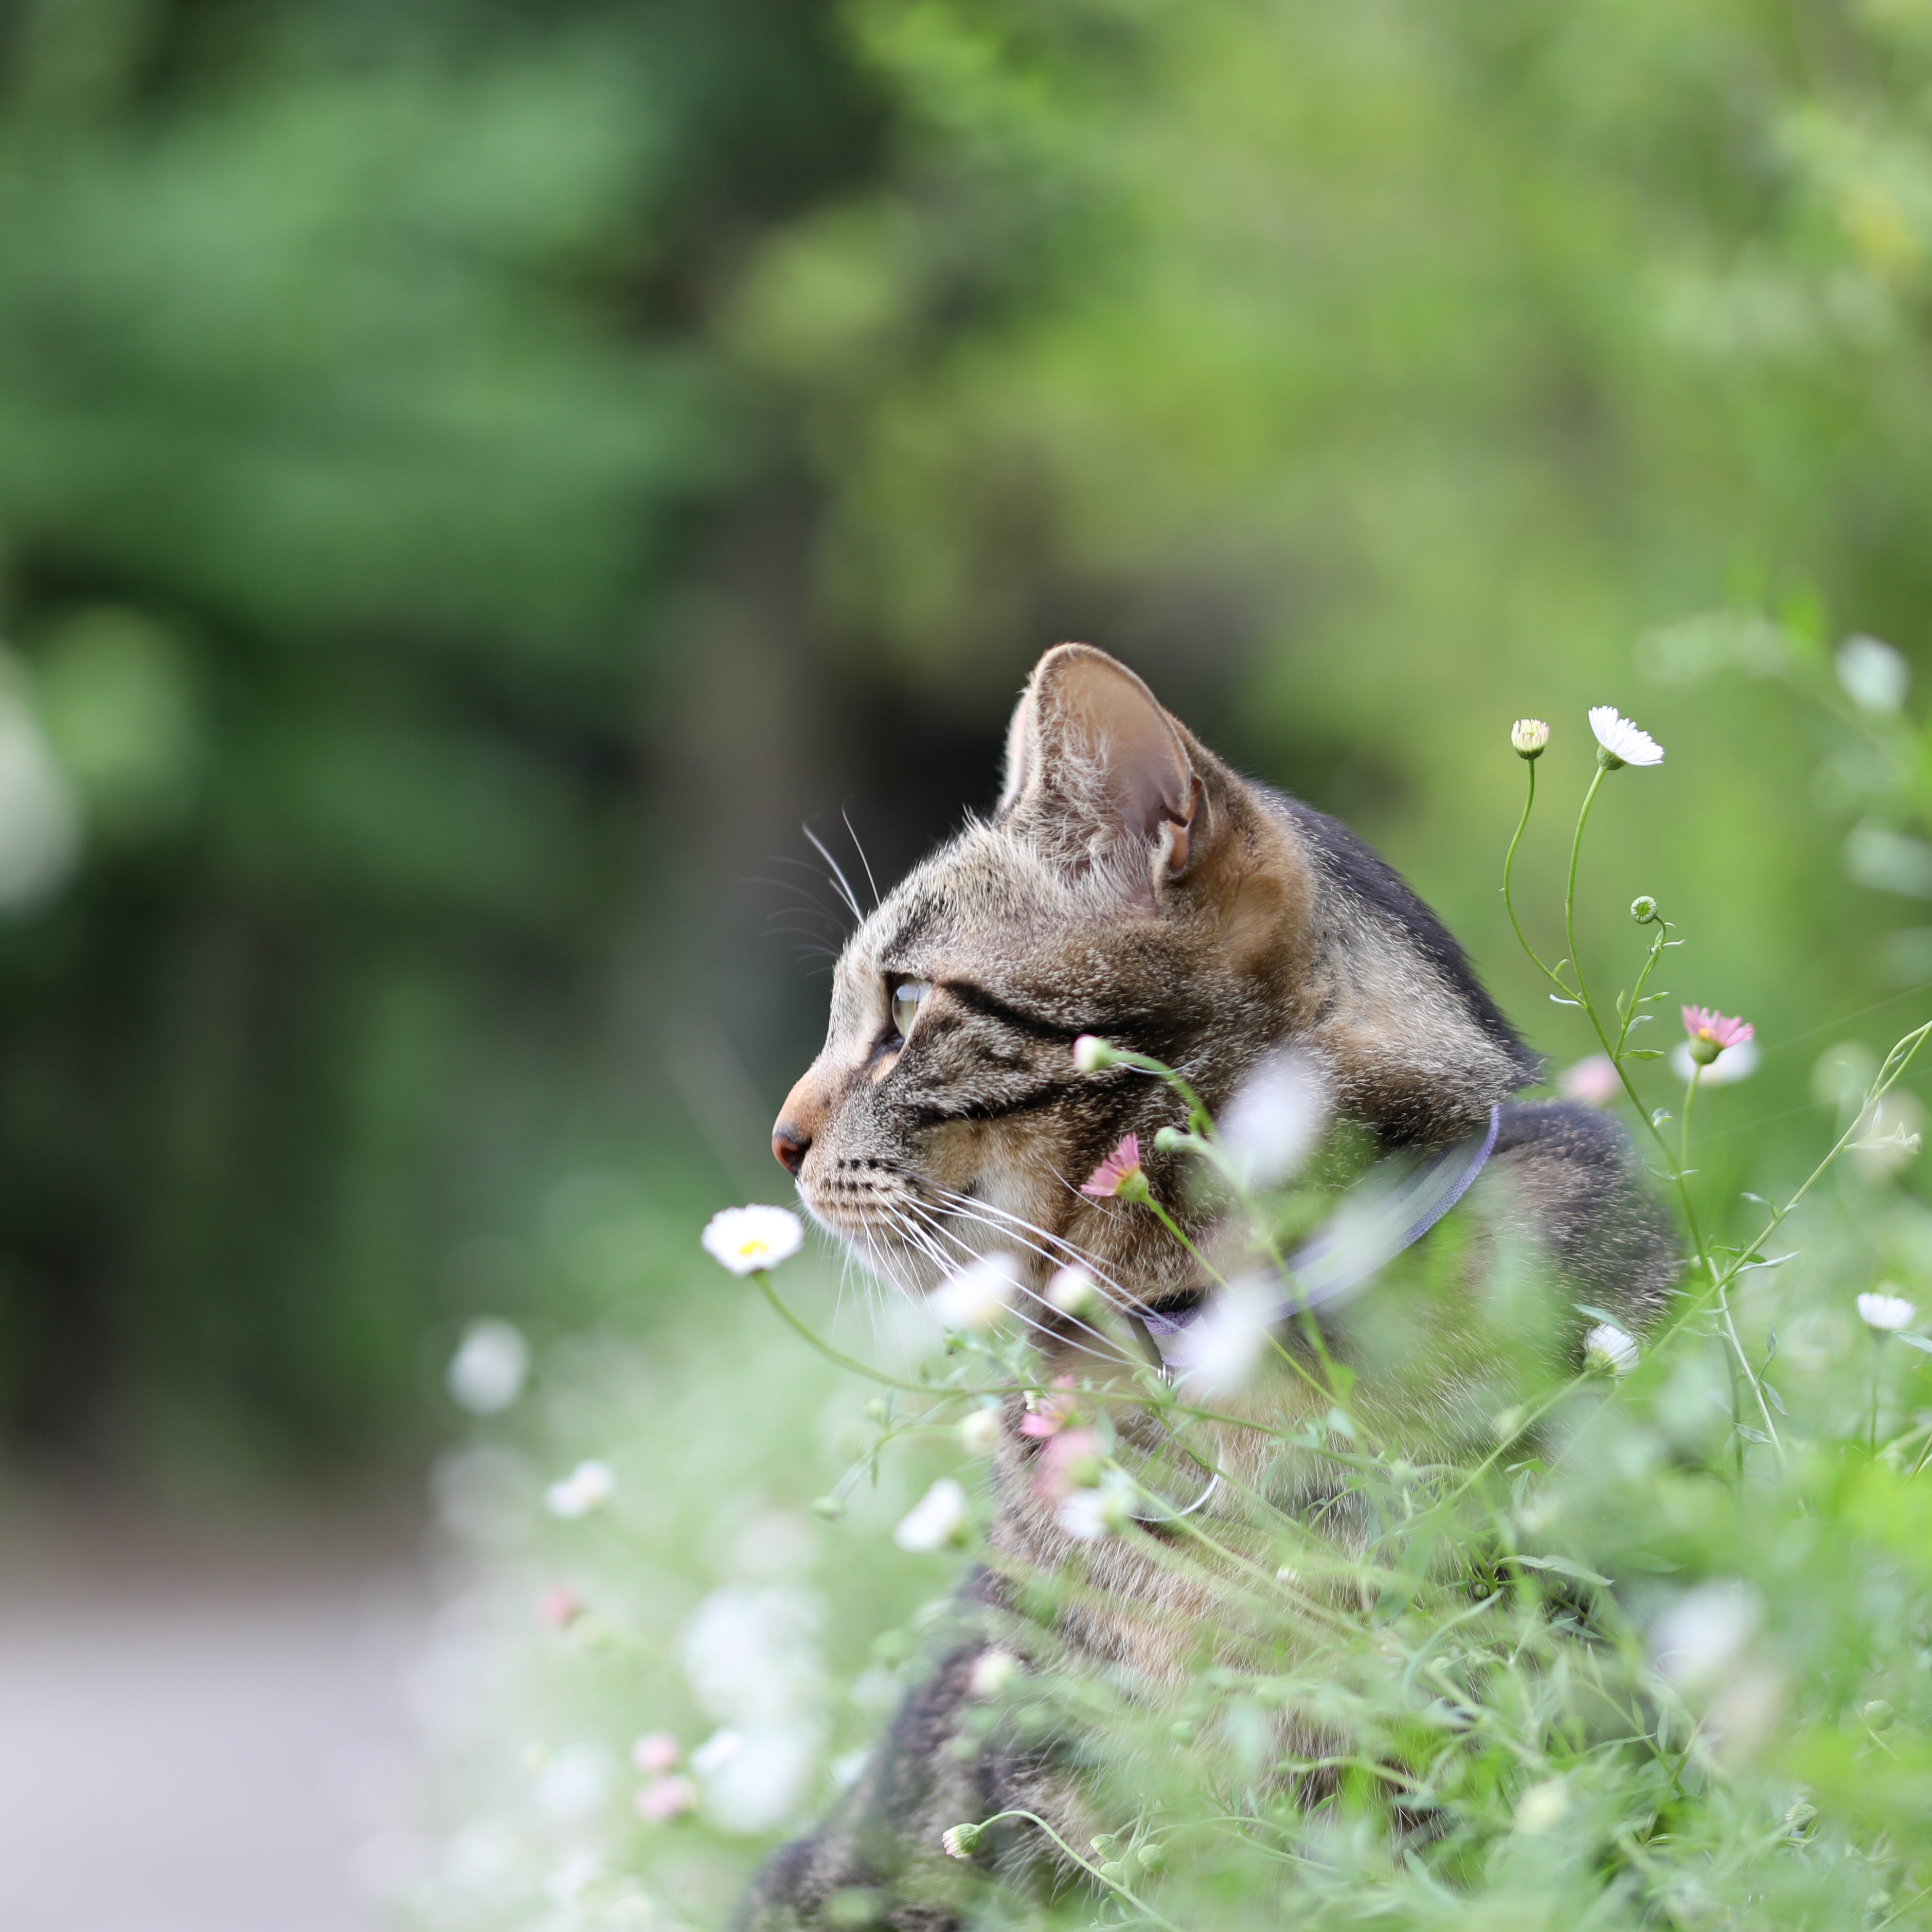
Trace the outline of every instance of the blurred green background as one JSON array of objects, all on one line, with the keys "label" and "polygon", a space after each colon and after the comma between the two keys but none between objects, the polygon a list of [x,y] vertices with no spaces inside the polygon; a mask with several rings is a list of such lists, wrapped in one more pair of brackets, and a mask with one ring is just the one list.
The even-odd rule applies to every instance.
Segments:
[{"label": "blurred green background", "polygon": [[[1922,659],[1932,569],[1932,4],[1928,0],[1191,2],[416,0],[15,0],[0,31],[0,1416],[17,1462],[188,1497],[382,1467],[434,1436],[447,1346],[463,1318],[500,1312],[542,1336],[610,1313],[649,1325],[712,1205],[784,1191],[763,1148],[770,1112],[815,1042],[836,920],[802,821],[860,879],[849,822],[882,882],[994,789],[1000,729],[1032,658],[1070,635],[1117,650],[1231,759],[1350,819],[1408,872],[1557,1064],[1588,1046],[1514,953],[1496,886],[1522,779],[1505,733],[1524,712],[1556,722],[1544,778],[1566,806],[1586,776],[1584,706],[1616,702],[1670,749],[1605,800],[1585,881],[1594,960],[1639,949],[1622,907],[1653,891],[1688,939],[1667,983],[1759,1023],[1763,1070],[1708,1102],[1712,1132],[1768,1114],[1809,1142],[1811,1064],[1841,1015],[1887,1036],[1924,1016],[1924,748],[1913,729],[1792,702],[1792,682],[1829,694],[1828,648],[1863,631]],[[1519,874],[1547,940],[1564,843],[1554,813],[1532,830]]]}]

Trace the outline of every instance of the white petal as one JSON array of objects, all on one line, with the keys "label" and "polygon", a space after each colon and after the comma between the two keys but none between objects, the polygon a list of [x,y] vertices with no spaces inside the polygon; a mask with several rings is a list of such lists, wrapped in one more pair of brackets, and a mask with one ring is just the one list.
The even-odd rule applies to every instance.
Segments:
[{"label": "white petal", "polygon": [[1623,718],[1612,706],[1601,706],[1591,708],[1588,718],[1592,732],[1604,749],[1628,765],[1651,766],[1662,762],[1664,752],[1649,735],[1630,721]]},{"label": "white petal", "polygon": [[939,1478],[901,1521],[893,1532],[893,1540],[900,1548],[916,1553],[931,1553],[944,1547],[952,1540],[968,1520],[968,1502],[963,1487],[952,1478]]},{"label": "white petal", "polygon": [[1861,1318],[1874,1330],[1887,1333],[1902,1330],[1910,1324],[1917,1312],[1916,1304],[1900,1296],[1880,1292],[1860,1294],[1856,1301]]},{"label": "white petal", "polygon": [[[1732,1083],[1750,1077],[1759,1065],[1759,1050],[1755,1040],[1746,1040],[1723,1051],[1716,1060],[1702,1068],[1700,1084],[1706,1087]],[[1688,1082],[1696,1064],[1691,1055],[1688,1040],[1680,1041],[1672,1052],[1670,1063],[1672,1072],[1679,1080]]]},{"label": "white petal", "polygon": [[711,1218],[700,1236],[702,1246],[727,1270],[740,1276],[776,1266],[799,1251],[804,1233],[797,1216],[783,1208],[761,1204],[722,1210]]},{"label": "white petal", "polygon": [[524,1385],[529,1366],[529,1348],[521,1334],[508,1322],[487,1318],[470,1323],[448,1367],[446,1380],[452,1398],[463,1408],[479,1416],[497,1413],[513,1404]]},{"label": "white petal", "polygon": [[1719,1580],[1691,1590],[1659,1619],[1651,1633],[1651,1649],[1658,1669],[1670,1682],[1681,1689],[1706,1684],[1726,1673],[1754,1635],[1762,1616],[1762,1601],[1749,1586],[1738,1580]]},{"label": "white petal", "polygon": [[1621,1328],[1610,1323],[1599,1323],[1592,1327],[1585,1338],[1586,1360],[1600,1361],[1618,1378],[1628,1374],[1637,1366],[1640,1352],[1636,1340]]},{"label": "white petal", "polygon": [[1190,1388],[1213,1396],[1237,1394],[1252,1379],[1260,1364],[1280,1312],[1278,1298],[1273,1285],[1264,1279],[1245,1279],[1236,1281],[1215,1295],[1198,1318],[1181,1332],[1169,1358]]},{"label": "white petal", "polygon": [[1861,709],[1877,714],[1893,713],[1902,708],[1910,692],[1912,674],[1910,662],[1894,647],[1876,638],[1861,634],[1845,640],[1836,652],[1835,667],[1840,686]]},{"label": "white petal", "polygon": [[546,1504],[551,1514],[563,1520],[579,1520],[608,1502],[616,1487],[614,1473],[608,1463],[598,1460],[589,1460],[580,1463],[568,1476],[549,1487],[546,1492]]},{"label": "white petal", "polygon": [[1326,1124],[1329,1104],[1326,1082],[1318,1065],[1306,1055],[1289,1048],[1264,1058],[1238,1088],[1218,1125],[1223,1147],[1251,1186],[1274,1186],[1298,1169]]},{"label": "white petal", "polygon": [[940,1286],[932,1295],[928,1305],[935,1318],[950,1331],[965,1334],[980,1332],[994,1326],[1004,1316],[1019,1292],[1022,1263],[1011,1254],[998,1252],[979,1258]]}]

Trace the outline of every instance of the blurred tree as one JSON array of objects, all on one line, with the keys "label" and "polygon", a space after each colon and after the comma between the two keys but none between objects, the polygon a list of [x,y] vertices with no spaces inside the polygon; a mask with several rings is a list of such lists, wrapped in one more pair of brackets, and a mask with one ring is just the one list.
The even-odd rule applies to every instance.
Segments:
[{"label": "blurred tree", "polygon": [[860,164],[872,118],[816,7],[794,0],[676,4],[234,6],[217,0],[32,0],[8,14],[0,57],[0,545],[13,661],[0,695],[0,1406],[16,1438],[178,1468],[367,1448],[415,1408],[416,1358],[448,1243],[472,1222],[458,1143],[508,1132],[584,1063],[603,1024],[610,933],[630,888],[656,658],[697,537],[758,458],[758,417],[694,326],[750,237]]}]

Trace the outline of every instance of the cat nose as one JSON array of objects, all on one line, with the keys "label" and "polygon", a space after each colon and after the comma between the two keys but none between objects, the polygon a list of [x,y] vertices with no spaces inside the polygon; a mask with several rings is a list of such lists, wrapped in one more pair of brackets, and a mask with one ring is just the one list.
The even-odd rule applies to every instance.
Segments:
[{"label": "cat nose", "polygon": [[778,1162],[794,1177],[797,1176],[812,1144],[811,1137],[782,1118],[774,1128],[771,1142],[772,1151]]}]

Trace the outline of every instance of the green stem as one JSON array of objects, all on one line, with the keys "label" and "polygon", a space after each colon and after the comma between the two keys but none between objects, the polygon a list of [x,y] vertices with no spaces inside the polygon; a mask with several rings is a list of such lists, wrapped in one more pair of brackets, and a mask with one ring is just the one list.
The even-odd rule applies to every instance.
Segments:
[{"label": "green stem", "polygon": [[1631,1029],[1637,1018],[1646,986],[1666,944],[1670,923],[1658,916],[1653,920],[1658,930],[1631,992],[1628,1005],[1624,1014],[1612,1059],[1621,1060]]},{"label": "green stem", "polygon": [[1011,1817],[1030,1821],[1052,1840],[1069,1860],[1126,1901],[1151,1923],[1165,1928],[1166,1932],[1181,1932],[1181,1929],[1156,1912],[1131,1892],[1102,1873],[1099,1868],[1075,1851],[1045,1819],[1030,1810],[1016,1808],[996,1814],[981,1822],[981,1831]]},{"label": "green stem", "polygon": [[[889,1375],[843,1353],[822,1340],[778,1297],[766,1269],[754,1270],[754,1276],[770,1304],[782,1319],[821,1356],[839,1367],[880,1384],[929,1397],[946,1393],[928,1384],[918,1383]],[[960,1394],[1002,1395],[1030,1393],[1023,1384],[960,1390]]]},{"label": "green stem", "polygon": [[1895,1042],[1852,1120],[1784,1206],[1773,1209],[1756,1236],[1725,1271],[1712,1273],[1708,1288],[1697,1295],[1686,1297],[1674,1318],[1650,1340],[1648,1352],[1654,1358],[1690,1322],[1699,1316],[1712,1295],[1724,1293],[1746,1264],[1747,1258],[1768,1244],[1851,1142],[1870,1109],[1905,1075],[1932,1032],[1931,1022]]},{"label": "green stem", "polygon": [[1226,1289],[1228,1285],[1222,1274],[1214,1268],[1171,1214],[1154,1197],[1143,1177],[1139,1187],[1130,1192],[1124,1190],[1120,1197],[1149,1208],[1173,1238],[1216,1284]]},{"label": "green stem", "polygon": [[1534,801],[1536,760],[1526,760],[1528,783],[1526,801],[1520,820],[1508,848],[1503,874],[1503,894],[1507,912],[1522,948],[1530,960],[1568,996],[1569,989],[1559,975],[1543,962],[1528,940],[1514,906],[1511,887],[1513,866],[1518,846],[1530,818]]},{"label": "green stem", "polygon": [[1610,766],[1600,759],[1580,810],[1572,843],[1564,899],[1565,931],[1580,1003],[1606,1055],[1610,1058],[1627,1094],[1647,1126],[1672,1176],[1696,1256],[1708,1280],[1714,1283],[1721,1325],[1737,1366],[1752,1392],[1765,1432],[1781,1467],[1785,1460],[1783,1445],[1760,1382],[1737,1337],[1727,1298],[1728,1274],[1721,1281],[1702,1234],[1684,1172],[1688,1160],[1680,1160],[1637,1094],[1617,1048],[1614,1048],[1588,989],[1586,977],[1578,954],[1575,928],[1576,887],[1583,834],[1592,806]]},{"label": "green stem", "polygon": [[1569,952],[1568,963],[1575,975],[1578,995],[1607,1054],[1610,1046],[1596,1018],[1578,952],[1574,924],[1576,886],[1583,832],[1592,806],[1609,768],[1600,759],[1580,808],[1573,838],[1568,872],[1564,902],[1565,938]]}]

